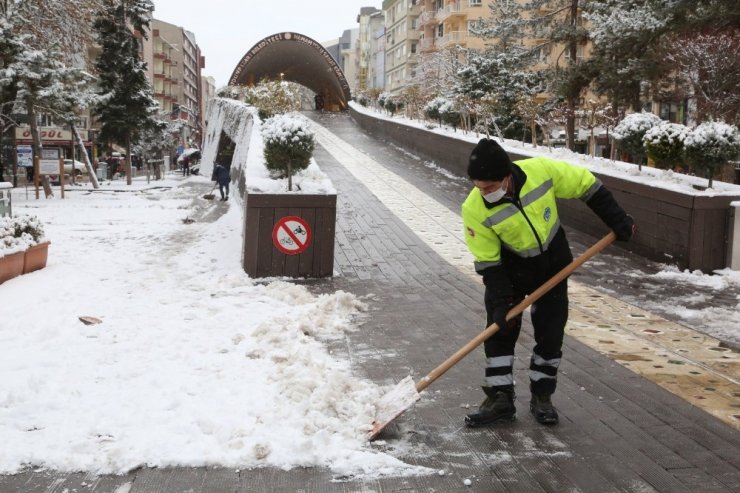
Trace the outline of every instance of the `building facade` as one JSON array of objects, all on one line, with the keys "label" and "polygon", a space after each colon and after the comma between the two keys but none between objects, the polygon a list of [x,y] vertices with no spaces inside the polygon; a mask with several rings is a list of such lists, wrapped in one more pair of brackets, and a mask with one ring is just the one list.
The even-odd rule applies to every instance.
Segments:
[{"label": "building facade", "polygon": [[142,51],[144,60],[148,67],[148,75],[153,87],[154,96],[160,107],[172,119],[181,119],[184,123],[181,136],[181,144],[185,147],[200,146],[203,130],[203,109],[201,78],[201,71],[205,66],[205,58],[201,53],[193,33],[181,27],[154,18],[151,23],[151,30],[148,40],[144,41]]},{"label": "building facade", "polygon": [[377,29],[377,24],[383,22],[382,11],[374,7],[362,7],[357,17],[357,21],[359,25],[358,34],[358,39],[356,44],[358,69],[357,70],[357,81],[355,89],[361,92],[366,90],[372,85],[373,59],[373,54],[374,34]]}]

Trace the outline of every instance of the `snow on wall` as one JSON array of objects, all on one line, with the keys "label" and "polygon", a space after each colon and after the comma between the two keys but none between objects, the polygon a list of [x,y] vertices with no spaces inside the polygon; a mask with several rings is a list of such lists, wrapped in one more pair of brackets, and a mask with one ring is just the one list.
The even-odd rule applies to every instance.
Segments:
[{"label": "snow on wall", "polygon": [[258,120],[256,109],[237,100],[220,98],[213,98],[208,105],[206,120],[207,124],[204,144],[202,152],[201,171],[202,176],[211,176],[216,159],[221,133],[225,133],[236,145],[231,165],[231,169],[243,174],[248,161],[250,146],[255,120]]},{"label": "snow on wall", "polygon": [[238,182],[240,193],[244,192],[244,187],[253,193],[336,194],[336,190],[327,175],[321,171],[313,158],[307,168],[293,176],[294,191],[287,192],[287,178],[280,179],[272,178],[264,163],[264,145],[261,133],[262,123],[255,108],[237,100],[222,98],[214,98],[209,103],[207,111],[207,123],[205,139],[202,153],[201,172],[202,176],[211,176],[218,152],[219,142],[222,130],[236,145],[231,166],[231,177]]}]

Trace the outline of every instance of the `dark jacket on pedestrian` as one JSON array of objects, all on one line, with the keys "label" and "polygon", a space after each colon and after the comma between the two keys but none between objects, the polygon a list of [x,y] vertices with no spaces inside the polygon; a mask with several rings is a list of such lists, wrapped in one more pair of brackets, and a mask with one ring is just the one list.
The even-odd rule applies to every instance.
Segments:
[{"label": "dark jacket on pedestrian", "polygon": [[220,185],[227,185],[230,181],[230,176],[229,169],[219,164],[216,164],[214,170],[212,179]]}]

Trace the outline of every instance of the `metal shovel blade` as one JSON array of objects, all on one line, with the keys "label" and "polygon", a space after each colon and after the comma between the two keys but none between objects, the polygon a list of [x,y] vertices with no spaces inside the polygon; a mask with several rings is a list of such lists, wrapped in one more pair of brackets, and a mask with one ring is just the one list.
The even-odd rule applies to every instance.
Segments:
[{"label": "metal shovel blade", "polygon": [[367,439],[372,440],[389,424],[420,399],[420,395],[411,376],[407,376],[402,380],[379,400],[376,405],[376,413],[372,431],[368,433]]}]

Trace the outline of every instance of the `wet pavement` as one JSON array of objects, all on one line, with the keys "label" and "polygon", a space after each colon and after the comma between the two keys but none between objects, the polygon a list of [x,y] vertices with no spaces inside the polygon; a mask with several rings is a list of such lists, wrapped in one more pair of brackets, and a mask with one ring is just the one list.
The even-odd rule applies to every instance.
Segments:
[{"label": "wet pavement", "polygon": [[[735,353],[668,320],[671,311],[652,313],[630,303],[640,298],[645,280],[624,273],[635,271],[649,274],[662,268],[613,246],[574,274],[571,289],[573,307],[555,401],[562,422],[556,427],[542,427],[528,413],[527,369],[533,341],[527,315],[517,351],[514,376],[518,384],[517,421],[480,430],[463,428],[463,417],[482,400],[483,354],[479,349],[451,369],[422,394],[422,399],[371,445],[410,463],[426,466],[437,472],[421,477],[370,479],[336,478],[325,468],[235,470],[218,468],[139,469],[122,477],[35,471],[0,478],[0,493],[20,491],[62,492],[81,491],[129,493],[146,492],[517,492],[740,492],[740,432],[732,416],[723,421],[687,401],[681,393],[667,390],[671,383],[709,401],[718,390],[737,407],[740,396]],[[330,132],[320,131],[315,158],[334,183],[338,196],[334,279],[304,281],[318,292],[342,289],[364,298],[371,309],[362,319],[360,330],[348,334],[346,340],[332,343],[332,351],[350,361],[355,372],[380,384],[394,384],[410,373],[418,380],[480,331],[485,320],[481,284],[472,272],[461,241],[452,239],[461,200],[468,193],[468,181],[446,174],[399,149],[362,134],[347,115],[313,115]],[[657,283],[653,293],[672,305],[687,294],[680,287]],[[569,232],[574,253],[579,253],[597,239]],[[708,292],[703,303],[737,303],[734,294]],[[657,382],[641,376],[649,370],[666,377]],[[208,211],[193,216],[207,221]],[[679,352],[691,346],[690,356]]]}]

